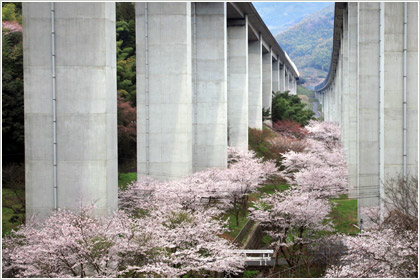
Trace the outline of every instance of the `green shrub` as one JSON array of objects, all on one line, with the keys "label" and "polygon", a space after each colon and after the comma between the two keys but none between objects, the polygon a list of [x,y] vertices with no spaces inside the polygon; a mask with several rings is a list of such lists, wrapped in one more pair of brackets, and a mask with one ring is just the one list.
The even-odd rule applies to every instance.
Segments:
[{"label": "green shrub", "polygon": [[277,92],[274,96],[272,100],[272,121],[275,122],[279,120],[281,121],[286,120],[291,120],[299,123],[302,125],[307,125],[310,119],[312,119],[314,114],[312,110],[304,109],[306,105],[302,103],[300,98],[296,95],[289,95],[289,91],[284,92]]}]

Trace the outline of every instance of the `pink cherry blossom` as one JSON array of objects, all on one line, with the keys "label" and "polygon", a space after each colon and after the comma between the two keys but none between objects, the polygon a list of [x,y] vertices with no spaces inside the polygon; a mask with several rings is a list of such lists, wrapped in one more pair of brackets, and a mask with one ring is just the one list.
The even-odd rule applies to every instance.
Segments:
[{"label": "pink cherry blossom", "polygon": [[251,209],[250,218],[261,223],[265,233],[272,237],[272,242],[271,246],[275,249],[277,256],[281,255],[288,263],[291,268],[298,264],[302,255],[301,251],[304,245],[313,242],[313,233],[318,231],[331,230],[331,226],[329,220],[328,215],[332,208],[327,199],[316,199],[309,193],[302,192],[293,188],[290,190],[282,192],[277,192],[260,200],[256,205],[256,209]]},{"label": "pink cherry blossom", "polygon": [[418,278],[418,238],[417,233],[410,231],[404,232],[399,232],[393,229],[384,229],[379,231],[375,230],[366,232],[362,235],[354,236],[343,236],[342,241],[347,248],[345,254],[340,260],[340,264],[329,267],[325,273],[325,277],[332,278],[396,278]]}]

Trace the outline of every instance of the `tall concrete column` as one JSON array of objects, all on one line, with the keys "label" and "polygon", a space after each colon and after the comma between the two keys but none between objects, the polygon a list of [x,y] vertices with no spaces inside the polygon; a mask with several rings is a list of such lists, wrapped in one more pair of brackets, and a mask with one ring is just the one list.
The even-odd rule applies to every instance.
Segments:
[{"label": "tall concrete column", "polygon": [[270,112],[271,114],[272,88],[272,52],[271,47],[270,49],[267,53],[263,53],[262,57],[263,87],[263,108],[265,109],[270,108]]},{"label": "tall concrete column", "polygon": [[[94,202],[97,207],[94,211],[99,215],[105,215],[117,209],[117,124],[115,3],[54,3],[54,20],[52,21],[51,3],[23,3],[23,38],[24,60],[25,146],[26,214],[27,220],[33,215],[45,218],[54,208],[54,161],[53,144],[55,138],[57,143],[56,156],[56,204],[58,208],[78,209],[81,205],[86,206]],[[53,132],[53,86],[56,92],[56,138]],[[55,27],[55,43],[52,49],[52,22]],[[52,65],[52,56],[55,51],[55,74]],[[53,83],[53,75],[55,75],[55,87]]]},{"label": "tall concrete column", "polygon": [[289,85],[290,93],[293,95],[295,95],[293,87],[293,75],[291,74],[289,74]]},{"label": "tall concrete column", "polygon": [[272,91],[274,92],[278,92],[280,89],[280,65],[279,60],[275,60],[277,61],[272,62]]},{"label": "tall concrete column", "polygon": [[245,151],[248,150],[248,70],[248,19],[246,15],[245,18],[241,24],[236,23],[228,24],[228,109],[228,132],[229,146],[235,147]]},{"label": "tall concrete column", "polygon": [[285,68],[284,64],[280,64],[279,79],[279,89],[282,93],[283,92],[286,90],[285,84],[286,84],[285,72],[286,66]]},{"label": "tall concrete column", "polygon": [[328,89],[325,89],[323,93],[322,103],[323,107],[322,108],[324,115],[324,121],[327,121],[328,102],[328,98],[327,93],[328,95]]},{"label": "tall concrete column", "polygon": [[325,109],[325,121],[329,121],[329,116],[330,106],[329,97],[330,89],[328,89],[330,88],[326,89],[325,98],[325,107],[324,105]]},{"label": "tall concrete column", "polygon": [[250,41],[248,47],[248,69],[249,73],[248,80],[248,107],[249,127],[258,129],[262,129],[262,67],[262,41],[261,40],[257,41]]},{"label": "tall concrete column", "polygon": [[289,73],[289,89],[291,94],[294,95],[296,94],[294,90],[294,79],[293,74]]},{"label": "tall concrete column", "polygon": [[[403,118],[404,114],[403,107],[403,77],[404,35],[403,31],[404,17],[404,3],[385,3],[384,32],[385,37],[384,52],[384,123],[384,178],[393,178],[403,174]],[[417,172],[418,156],[417,150],[418,140],[418,120],[417,116],[418,92],[418,47],[417,43],[418,37],[418,3],[407,3],[407,67],[407,165],[408,173],[414,174]]]},{"label": "tall concrete column", "polygon": [[340,52],[339,59],[337,67],[336,79],[335,80],[337,84],[336,91],[334,94],[335,100],[335,112],[334,121],[340,125],[341,127],[342,115],[342,97],[343,99],[342,92],[342,86],[343,78],[342,80],[343,66],[343,44],[341,44],[340,47]]},{"label": "tall concrete column", "polygon": [[285,71],[285,91],[290,91],[289,84],[289,73],[287,69]]},{"label": "tall concrete column", "polygon": [[342,96],[341,101],[341,129],[342,133],[341,134],[343,146],[346,155],[347,157],[348,151],[348,134],[347,134],[349,123],[349,100],[350,98],[348,88],[348,79],[349,75],[348,70],[348,20],[347,9],[345,9],[343,17],[343,32],[341,49],[342,59],[341,96]]},{"label": "tall concrete column", "polygon": [[346,152],[349,174],[349,187],[350,185],[349,197],[356,197],[357,193],[357,132],[357,109],[358,92],[357,81],[358,77],[357,72],[358,59],[357,54],[357,17],[358,3],[352,2],[348,3],[347,24],[347,34],[348,42],[347,40],[348,56],[348,68],[347,72],[348,78],[346,93],[348,96],[347,102],[348,102],[347,110],[348,114],[348,132],[346,133],[347,145]]},{"label": "tall concrete column", "polygon": [[163,3],[155,2],[143,3],[137,2],[136,11],[137,99],[137,168],[139,176],[149,175],[156,178],[165,179],[178,178],[192,173],[192,119],[191,60],[192,56],[191,31],[191,3]]},{"label": "tall concrete column", "polygon": [[336,94],[335,96],[336,88],[335,81],[334,81],[333,85],[330,89],[329,96],[330,103],[329,101],[330,107],[329,113],[330,111],[329,117],[329,121],[335,122],[335,100]]},{"label": "tall concrete column", "polygon": [[330,87],[329,98],[329,121],[335,122],[335,99],[336,95],[334,94],[336,89],[335,84],[334,85],[335,81],[334,79],[333,85],[334,86]]},{"label": "tall concrete column", "polygon": [[212,3],[198,2],[193,4],[195,7],[195,23],[194,25],[196,42],[194,42],[195,54],[193,58],[193,63],[195,71],[194,76],[194,97],[195,101],[194,108],[194,142],[193,165],[194,171],[199,171],[211,167],[225,168],[227,165],[227,105],[227,27],[226,2]]},{"label": "tall concrete column", "polygon": [[326,98],[326,106],[325,119],[326,121],[330,121],[331,109],[331,97],[332,85],[327,89]]},{"label": "tall concrete column", "polygon": [[419,18],[418,11],[419,2],[409,2],[407,5],[407,16],[408,20],[407,25],[407,172],[410,174],[415,174],[418,170],[419,159],[418,157],[419,135],[418,129],[419,125],[418,113],[419,95],[418,91],[419,85],[419,73],[418,71],[419,67],[418,63],[419,59],[418,50],[418,22]]},{"label": "tall concrete column", "polygon": [[380,3],[369,3],[359,2],[359,23],[358,27],[359,47],[359,78],[359,155],[359,197],[360,195],[359,205],[362,207],[366,206],[379,205],[378,189],[379,181],[379,157],[378,153],[379,145],[378,137],[379,133],[379,72],[380,68],[379,61],[379,43],[380,41],[379,12]]}]

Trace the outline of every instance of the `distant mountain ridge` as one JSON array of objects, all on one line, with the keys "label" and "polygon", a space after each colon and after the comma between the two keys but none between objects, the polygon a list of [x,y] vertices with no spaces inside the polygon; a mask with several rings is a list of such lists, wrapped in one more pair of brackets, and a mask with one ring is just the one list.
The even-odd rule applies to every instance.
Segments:
[{"label": "distant mountain ridge", "polygon": [[273,35],[277,35],[298,23],[307,16],[317,12],[326,7],[333,5],[331,2],[253,2],[253,4]]},{"label": "distant mountain ridge", "polygon": [[276,38],[282,48],[285,50],[296,65],[301,75],[301,77],[305,82],[305,86],[313,86],[322,82],[326,76],[329,70],[332,48],[334,16],[334,5],[330,3],[330,5],[317,12],[306,17],[298,23],[276,36]]}]

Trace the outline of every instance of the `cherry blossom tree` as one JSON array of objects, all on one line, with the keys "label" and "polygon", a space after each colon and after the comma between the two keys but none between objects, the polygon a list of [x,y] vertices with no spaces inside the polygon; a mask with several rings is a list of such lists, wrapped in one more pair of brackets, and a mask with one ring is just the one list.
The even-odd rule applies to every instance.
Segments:
[{"label": "cherry blossom tree", "polygon": [[347,250],[341,259],[340,264],[329,267],[325,273],[325,277],[330,278],[357,278],[361,277],[366,278],[418,278],[418,242],[417,233],[411,231],[403,232],[398,232],[392,229],[385,229],[380,231],[369,231],[357,236],[343,236],[342,241],[347,248]]},{"label": "cherry blossom tree", "polygon": [[173,206],[169,205],[152,212],[150,218],[152,218],[162,227],[157,233],[162,234],[161,239],[164,248],[158,258],[159,262],[150,263],[146,266],[132,265],[127,267],[123,274],[125,276],[133,276],[137,277],[142,276],[145,271],[149,271],[148,276],[179,277],[187,274],[201,277],[210,276],[212,272],[224,272],[228,274],[235,274],[243,270],[244,264],[244,258],[230,242],[219,236],[225,231],[224,224],[214,218],[211,213],[206,212],[176,209]]},{"label": "cherry blossom tree", "polygon": [[34,222],[25,226],[3,241],[3,275],[22,277],[178,277],[191,272],[203,277],[213,272],[237,273],[243,269],[244,259],[227,240],[220,237],[224,230],[224,224],[213,217],[210,212],[186,211],[168,203],[166,207],[150,211],[141,217],[135,217],[121,210],[106,218],[94,218],[89,213],[89,209],[82,209],[79,214],[66,210],[58,210],[40,225]]},{"label": "cherry blossom tree", "polygon": [[[158,208],[163,204],[169,203],[176,205],[185,210],[201,210],[210,208],[216,211],[222,212],[231,209],[238,219],[240,211],[245,211],[248,207],[248,195],[253,192],[261,185],[269,179],[278,174],[278,171],[273,161],[264,161],[256,157],[255,153],[229,148],[229,167],[226,169],[218,169],[214,168],[205,170],[194,174],[183,179],[171,181],[156,181],[146,178],[135,182],[120,194],[120,204],[123,208],[132,209],[129,211],[144,211],[145,209]],[[147,197],[141,196],[147,193]]]},{"label": "cherry blossom tree", "polygon": [[[262,159],[258,159],[253,152],[239,152],[230,147],[230,163],[229,167],[226,171],[228,179],[232,183],[228,189],[228,195],[231,204],[236,216],[236,221],[238,226],[238,219],[240,210],[245,211],[248,207],[248,195],[253,192],[255,192],[257,188],[269,179],[278,175],[278,171],[274,161],[262,161]],[[240,207],[237,205],[239,200]]]},{"label": "cherry blossom tree", "polygon": [[333,143],[337,143],[340,139],[341,135],[341,131],[339,126],[336,124],[332,122],[323,121],[323,122],[312,120],[310,120],[308,125],[304,128],[310,133],[310,137],[317,140],[324,142],[328,144]]},{"label": "cherry blossom tree", "polygon": [[255,220],[261,223],[265,233],[272,237],[272,246],[276,252],[276,260],[274,268],[280,255],[285,258],[290,268],[295,267],[301,259],[305,245],[313,241],[315,232],[331,229],[328,215],[331,210],[331,207],[328,201],[324,199],[316,199],[309,193],[304,193],[294,188],[290,190],[282,192],[277,192],[260,200],[256,205],[256,209],[251,209],[250,217]]},{"label": "cherry blossom tree", "polygon": [[348,183],[348,173],[345,159],[342,147],[339,143],[339,127],[333,124],[311,121],[308,127],[309,135],[307,141],[308,147],[302,152],[289,151],[283,155],[283,161],[284,169],[282,174],[289,184],[296,186],[302,191],[306,192],[310,192],[316,197],[323,197],[328,198],[347,193]]},{"label": "cherry blossom tree", "polygon": [[303,169],[296,173],[294,175],[293,179],[287,178],[287,181],[292,184],[298,186],[301,192],[307,192],[312,194],[316,198],[327,198],[338,197],[339,195],[347,193],[347,173],[340,168],[330,167],[309,167]]},{"label": "cherry blossom tree", "polygon": [[364,220],[364,230],[359,236],[339,236],[346,247],[346,251],[337,264],[332,265],[326,270],[325,277],[349,277],[353,278],[360,277],[387,278],[391,277],[404,278],[418,278],[418,179],[414,176],[409,176],[406,182],[402,177],[387,179],[384,183],[385,192],[386,196],[384,200],[385,212],[381,216],[379,207],[362,207]]},{"label": "cherry blossom tree", "polygon": [[305,168],[312,167],[318,167],[325,166],[324,162],[320,157],[313,153],[301,152],[290,151],[283,154],[283,158],[282,165],[284,166],[284,170],[282,173],[283,176],[288,177],[292,177],[293,172],[297,172]]},{"label": "cherry blossom tree", "polygon": [[286,260],[292,270],[302,261],[307,262],[304,251],[313,247],[311,243],[317,242],[316,237],[318,232],[332,230],[329,215],[332,205],[328,199],[347,192],[347,167],[342,147],[340,143],[340,130],[338,126],[332,123],[326,123],[311,121],[307,128],[308,134],[305,141],[307,147],[301,151],[289,151],[283,154],[283,170],[281,174],[291,186],[290,190],[276,193],[260,200],[250,215],[252,219],[260,222],[265,232],[273,238],[271,246],[275,249],[277,258],[281,256]]},{"label": "cherry blossom tree", "polygon": [[[306,140],[300,139],[296,139],[283,136],[279,135],[276,135],[278,136],[272,138],[268,138],[267,141],[270,145],[269,150],[278,155],[283,154],[290,151],[301,152],[305,149],[306,145],[307,145]],[[278,160],[278,164],[280,167],[281,163],[281,160]]]},{"label": "cherry blossom tree", "polygon": [[223,222],[220,218],[222,213],[230,209],[236,211],[247,207],[247,196],[270,178],[278,173],[275,163],[257,158],[254,153],[241,151],[229,148],[229,169],[208,169],[185,178],[172,181],[160,181],[149,178],[141,178],[119,194],[120,210],[107,217],[95,217],[90,214],[93,206],[80,209],[76,212],[65,210],[57,210],[48,218],[42,222],[34,221],[22,227],[3,241],[3,275],[27,277],[181,277],[185,275],[203,277],[211,276],[215,271],[234,275],[243,270],[244,258],[229,241],[220,237],[226,230],[227,221]]},{"label": "cherry blossom tree", "polygon": [[229,169],[208,169],[185,178],[172,181],[161,181],[148,178],[141,178],[119,194],[120,210],[108,217],[95,217],[90,214],[92,208],[83,208],[76,212],[65,210],[58,210],[43,222],[30,222],[4,240],[3,261],[4,265],[3,274],[22,277],[181,277],[185,275],[206,277],[215,272],[235,274],[243,270],[244,258],[229,241],[220,237],[226,230],[227,222],[220,221],[221,214],[229,209],[240,209],[247,206],[247,195],[278,172],[274,162],[258,159],[254,153],[229,149]]},{"label": "cherry blossom tree", "polygon": [[11,272],[18,277],[84,277],[88,276],[99,277],[116,277],[120,266],[123,264],[127,249],[137,243],[137,256],[146,256],[151,248],[160,246],[148,239],[154,230],[153,224],[133,224],[134,220],[129,219],[123,212],[118,212],[108,218],[95,218],[89,214],[90,208],[82,208],[78,214],[67,210],[58,210],[42,223],[34,220],[24,226],[10,237],[3,239],[3,273]]},{"label": "cherry blossom tree", "polygon": [[4,33],[6,34],[14,32],[22,32],[22,26],[17,22],[11,21],[7,21],[3,20],[2,23],[2,28],[5,29],[6,29]]}]

